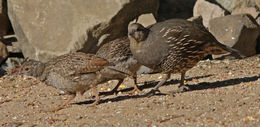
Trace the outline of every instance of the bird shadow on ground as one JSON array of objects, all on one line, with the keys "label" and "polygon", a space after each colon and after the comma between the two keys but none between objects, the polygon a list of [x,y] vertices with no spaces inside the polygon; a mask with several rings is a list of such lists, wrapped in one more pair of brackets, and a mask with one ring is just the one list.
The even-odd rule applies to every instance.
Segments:
[{"label": "bird shadow on ground", "polygon": [[[191,90],[185,92],[187,92],[197,90],[201,90],[214,88],[230,86],[235,85],[237,85],[244,82],[249,82],[258,80],[260,77],[260,75],[257,76],[247,77],[231,79],[221,81],[211,82],[205,82],[199,83],[196,85],[187,85]],[[148,96],[144,95],[124,95],[122,96],[118,96],[113,98],[101,99],[99,103],[100,104],[110,102],[117,102],[129,99],[143,98]],[[158,83],[154,83],[151,85],[152,84],[147,84],[140,86],[142,90],[144,88],[149,88],[153,87]],[[89,101],[78,102],[73,104],[83,105],[81,104],[90,104],[94,102],[94,100],[87,100]],[[164,84],[164,86],[174,84],[179,82],[179,80],[172,80]],[[195,77],[187,79],[187,80],[191,80],[195,78],[199,78],[208,77],[211,75],[206,75],[208,76],[203,76]],[[129,88],[121,90],[121,92],[124,91],[129,91],[133,89],[134,88]],[[155,94],[155,96],[167,95],[164,93],[157,93],[159,94]],[[169,90],[168,92],[170,92]]]},{"label": "bird shadow on ground", "polygon": [[[159,82],[160,81],[149,81],[148,82],[140,83],[144,85],[137,86],[139,87],[138,88],[142,91],[144,89],[152,88],[156,86]],[[175,79],[171,79],[173,80],[168,81],[163,84],[163,86],[166,86],[176,84],[180,82],[180,80]],[[185,79],[186,81],[190,81],[194,79],[198,79],[205,78],[212,76],[213,75],[206,75],[204,76],[198,76],[190,78]],[[134,89],[133,88],[133,87],[129,88],[126,88],[119,91],[117,92],[128,92]],[[110,92],[100,92],[99,96],[100,95],[109,95]]]},{"label": "bird shadow on ground", "polygon": [[257,76],[248,77],[238,78],[225,80],[221,81],[211,82],[202,82],[195,85],[188,85],[188,86],[191,90],[189,91],[200,90],[209,89],[213,88],[224,87],[228,86],[237,85],[244,82],[249,82],[258,80],[260,77],[260,75],[255,75]]},{"label": "bird shadow on ground", "polygon": [[[102,100],[101,99],[99,103],[113,102],[116,101],[124,100],[132,98],[137,98],[148,97],[145,95],[126,95],[122,96],[118,96],[114,98]],[[138,88],[142,91],[144,89],[152,88],[156,86],[159,82],[160,81],[150,81],[142,83],[145,85],[140,85]],[[174,84],[178,84],[180,81],[181,80],[173,79],[163,84],[163,86],[173,85]],[[197,79],[206,78],[211,76],[213,75],[207,75],[203,76],[198,76],[185,79],[188,81],[191,81],[193,79]],[[80,104],[78,105],[85,104],[90,104],[94,102],[94,100],[87,100],[89,101],[85,101],[74,103],[75,104]],[[106,92],[100,92],[99,95],[102,96],[106,96],[113,95],[110,92],[110,91]],[[127,88],[117,91],[120,92],[128,92],[134,89],[132,88],[134,87],[129,87],[131,88]],[[165,95],[167,94],[161,93],[157,93],[156,96]],[[94,98],[94,97],[95,96],[91,97]]]}]

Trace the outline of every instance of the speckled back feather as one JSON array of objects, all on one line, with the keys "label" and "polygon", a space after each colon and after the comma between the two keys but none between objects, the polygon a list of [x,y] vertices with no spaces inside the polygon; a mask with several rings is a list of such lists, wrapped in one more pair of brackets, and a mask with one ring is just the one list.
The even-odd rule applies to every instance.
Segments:
[{"label": "speckled back feather", "polygon": [[131,56],[132,56],[131,52],[129,46],[130,48],[130,43],[127,36],[122,38],[116,39],[110,42],[105,44],[97,51],[96,56],[106,59],[110,62],[115,63],[113,64],[118,64],[118,63],[126,60]]}]

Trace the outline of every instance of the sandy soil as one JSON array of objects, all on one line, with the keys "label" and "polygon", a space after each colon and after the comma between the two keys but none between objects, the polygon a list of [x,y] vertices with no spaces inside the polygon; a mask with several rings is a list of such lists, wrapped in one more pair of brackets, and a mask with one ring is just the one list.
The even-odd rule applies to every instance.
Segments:
[{"label": "sandy soil", "polygon": [[[124,127],[167,127],[171,126],[198,127],[260,127],[260,55],[241,60],[225,60],[201,61],[198,65],[187,72],[187,78],[186,82],[194,90],[182,93],[175,94],[175,96],[163,95],[156,95],[149,98],[141,96],[150,90],[160,80],[161,74],[145,75],[139,75],[138,81],[142,92],[135,95],[129,95],[127,92],[131,90],[133,86],[133,81],[128,78],[120,88],[121,92],[117,95],[101,97],[101,103],[95,107],[88,107],[89,104],[93,102],[92,91],[88,91],[82,96],[77,96],[68,107],[57,112],[43,112],[46,110],[54,108],[63,103],[69,97],[66,95],[62,95],[62,92],[52,87],[43,84],[37,81],[32,77],[21,75],[6,75],[0,79],[0,126],[17,127],[59,127],[63,126],[78,127],[115,127],[119,126]],[[168,82],[159,89],[164,93],[177,89],[180,78],[180,74],[174,74]],[[100,91],[106,91],[113,88],[116,81],[107,84],[103,84],[99,86]],[[149,82],[144,85],[144,80]]]}]

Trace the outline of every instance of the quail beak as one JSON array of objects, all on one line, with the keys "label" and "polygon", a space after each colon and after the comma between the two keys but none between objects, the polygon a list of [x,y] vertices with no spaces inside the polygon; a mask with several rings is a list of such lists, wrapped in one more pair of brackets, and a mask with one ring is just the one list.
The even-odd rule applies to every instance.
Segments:
[{"label": "quail beak", "polygon": [[131,31],[129,32],[128,33],[128,37],[135,38],[134,33],[135,35],[135,31]]}]

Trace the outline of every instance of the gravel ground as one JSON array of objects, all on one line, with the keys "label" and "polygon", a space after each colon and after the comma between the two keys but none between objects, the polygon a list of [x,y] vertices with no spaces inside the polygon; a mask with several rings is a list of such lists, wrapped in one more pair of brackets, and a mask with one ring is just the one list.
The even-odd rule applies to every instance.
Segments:
[{"label": "gravel ground", "polygon": [[[133,88],[133,81],[127,78],[121,87],[120,85],[121,92],[117,95],[101,97],[101,103],[95,107],[88,107],[88,104],[93,103],[92,91],[88,91],[82,96],[77,96],[66,108],[56,112],[45,112],[45,110],[52,109],[63,103],[69,97],[66,95],[62,95],[62,92],[54,88],[39,82],[32,77],[21,75],[6,75],[0,78],[0,126],[17,127],[58,127],[62,126],[81,127],[115,127],[119,126],[124,127],[170,127],[168,126],[200,127],[260,127],[260,55],[240,60],[222,60],[202,61],[189,71],[187,72],[186,83],[194,90],[177,94],[173,96],[165,95],[156,95],[149,98],[141,96],[150,90],[161,79],[161,74],[145,75],[139,75],[138,80],[142,92],[135,95],[129,95],[128,92]],[[166,93],[177,89],[180,78],[180,74],[174,74],[168,82],[160,88],[161,92]],[[116,82],[115,80],[99,86],[100,91],[104,92],[112,89]],[[144,84],[144,80],[149,82]]]}]

